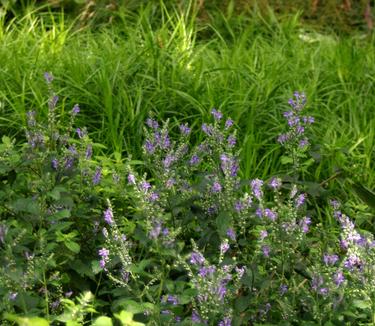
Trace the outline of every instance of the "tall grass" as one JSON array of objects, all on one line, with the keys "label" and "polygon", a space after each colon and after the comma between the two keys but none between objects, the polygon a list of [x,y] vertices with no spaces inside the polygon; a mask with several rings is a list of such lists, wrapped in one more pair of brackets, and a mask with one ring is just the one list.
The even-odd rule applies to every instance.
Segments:
[{"label": "tall grass", "polygon": [[275,138],[282,128],[279,122],[287,106],[288,96],[295,90],[304,90],[308,97],[308,109],[317,122],[311,142],[324,144],[320,150],[324,158],[307,178],[317,180],[327,178],[339,167],[351,164],[358,167],[354,172],[361,172],[359,178],[372,189],[375,182],[374,164],[375,96],[373,90],[375,71],[375,49],[373,37],[339,38],[333,35],[321,35],[301,29],[298,16],[279,18],[271,15],[266,19],[254,12],[253,16],[233,15],[229,12],[211,11],[206,20],[198,19],[193,5],[184,9],[166,10],[162,2],[143,6],[136,12],[119,11],[114,24],[94,29],[76,27],[75,21],[67,21],[63,14],[40,14],[34,12],[6,24],[0,23],[0,120],[1,132],[22,137],[26,111],[33,109],[46,115],[46,106],[43,99],[47,90],[43,83],[43,71],[51,71],[56,78],[54,84],[62,100],[61,105],[68,110],[76,103],[80,104],[82,113],[80,125],[86,124],[94,140],[106,146],[100,150],[109,155],[116,153],[138,155],[141,151],[144,120],[149,114],[161,119],[171,118],[172,127],[177,117],[195,126],[206,120],[212,107],[216,107],[233,118],[241,131],[237,140],[241,146],[242,170],[244,177],[265,177],[283,170],[279,158],[281,152]]}]

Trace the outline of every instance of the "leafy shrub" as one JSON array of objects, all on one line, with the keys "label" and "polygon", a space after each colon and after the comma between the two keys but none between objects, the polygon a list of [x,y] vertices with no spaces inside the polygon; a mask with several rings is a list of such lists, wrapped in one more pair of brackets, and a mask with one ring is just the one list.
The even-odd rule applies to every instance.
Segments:
[{"label": "leafy shrub", "polygon": [[2,262],[1,277],[2,311],[14,313],[5,315],[6,319],[18,322],[30,316],[41,315],[50,321],[80,324],[91,321],[111,325],[111,318],[97,315],[114,315],[124,325],[148,324],[153,325],[196,325],[299,324],[304,325],[373,322],[375,307],[375,286],[373,278],[375,257],[373,235],[357,229],[336,200],[332,200],[330,211],[336,222],[328,231],[318,222],[306,191],[300,184],[298,175],[307,168],[309,142],[306,136],[314,118],[304,115],[306,96],[297,92],[289,102],[291,109],[284,113],[289,128],[276,139],[285,149],[284,164],[292,164],[289,173],[266,180],[242,180],[239,175],[239,151],[236,147],[236,132],[231,118],[224,120],[221,112],[212,109],[213,122],[202,124],[203,141],[195,147],[191,145],[190,138],[193,132],[186,123],[179,126],[180,137],[174,139],[168,121],[161,125],[152,118],[146,120],[143,161],[128,160],[116,163],[103,159],[100,165],[92,159],[92,143],[84,129],[72,128],[80,107],[74,106],[68,118],[56,112],[57,98],[51,87],[52,75],[45,75],[50,91],[48,121],[45,126],[37,122],[35,112],[28,113],[27,144],[18,147],[6,136],[1,147],[1,238]]}]

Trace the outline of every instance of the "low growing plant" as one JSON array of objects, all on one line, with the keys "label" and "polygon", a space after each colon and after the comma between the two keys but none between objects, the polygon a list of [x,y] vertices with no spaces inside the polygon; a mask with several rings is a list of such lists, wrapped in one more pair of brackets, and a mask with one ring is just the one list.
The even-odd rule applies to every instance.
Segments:
[{"label": "low growing plant", "polygon": [[284,113],[289,128],[276,139],[285,148],[284,163],[291,166],[287,173],[264,179],[244,180],[240,178],[236,133],[233,119],[225,119],[220,111],[211,109],[213,121],[204,123],[200,131],[203,140],[197,145],[192,144],[193,129],[187,124],[181,124],[177,130],[171,130],[169,120],[162,124],[152,118],[146,119],[144,155],[140,161],[117,159],[116,163],[103,159],[101,164],[96,163],[92,154],[92,143],[84,129],[72,128],[80,107],[74,105],[65,128],[64,116],[59,116],[56,110],[57,98],[51,89],[52,76],[47,74],[46,79],[51,91],[47,126],[37,123],[36,113],[28,113],[27,144],[19,148],[6,136],[1,147],[1,221],[0,236],[3,267],[1,271],[2,311],[14,314],[5,315],[8,320],[18,322],[23,318],[44,317],[46,321],[58,323],[112,325],[112,314],[124,325],[257,325],[264,324],[301,325],[370,324],[375,322],[375,284],[373,280],[375,255],[373,234],[357,228],[335,199],[330,204],[333,223],[322,224],[299,176],[310,167],[308,131],[315,119],[305,114],[306,96],[297,92],[289,102],[291,109]]}]

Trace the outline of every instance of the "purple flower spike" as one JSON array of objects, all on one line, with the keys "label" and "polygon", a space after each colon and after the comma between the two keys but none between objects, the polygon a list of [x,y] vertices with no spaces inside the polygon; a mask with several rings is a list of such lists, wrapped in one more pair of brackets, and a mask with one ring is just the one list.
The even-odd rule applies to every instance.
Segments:
[{"label": "purple flower spike", "polygon": [[180,128],[181,135],[182,134],[186,136],[190,134],[191,130],[188,126],[188,125],[186,122],[185,124],[181,124],[179,128]]},{"label": "purple flower spike", "polygon": [[223,242],[220,246],[220,250],[222,254],[224,254],[229,250],[230,246],[228,243],[229,242]]},{"label": "purple flower spike", "polygon": [[268,185],[274,190],[276,191],[276,190],[280,189],[280,188],[282,184],[281,179],[279,178],[275,178],[275,177],[271,179]]},{"label": "purple flower spike", "polygon": [[54,79],[52,74],[48,72],[45,72],[44,75],[45,80],[47,84],[51,84],[53,80]]},{"label": "purple flower spike", "polygon": [[218,326],[230,326],[232,325],[231,320],[231,318],[229,317],[225,317],[223,320],[218,323]]},{"label": "purple flower spike", "polygon": [[229,238],[230,239],[233,241],[237,240],[236,239],[236,236],[235,231],[231,228],[229,228],[226,233],[226,234]]},{"label": "purple flower spike", "polygon": [[205,259],[201,253],[197,252],[193,252],[191,255],[190,262],[191,264],[196,265],[203,265],[203,264],[205,261]]},{"label": "purple flower spike", "polygon": [[97,168],[92,180],[93,185],[97,185],[99,184],[101,179],[102,171],[100,167],[97,167]]},{"label": "purple flower spike", "polygon": [[75,104],[72,110],[72,115],[75,116],[80,112],[80,108],[78,104]]},{"label": "purple flower spike", "polygon": [[338,286],[340,286],[343,282],[344,284],[345,278],[342,271],[341,272],[340,270],[336,272],[333,277],[334,283]]},{"label": "purple flower spike", "polygon": [[251,186],[253,194],[258,200],[261,200],[263,196],[263,193],[261,188],[263,184],[263,181],[259,179],[255,179],[251,181]]},{"label": "purple flower spike", "polygon": [[136,180],[134,175],[130,173],[127,178],[128,179],[128,183],[134,185],[136,184]]},{"label": "purple flower spike", "polygon": [[233,135],[229,135],[227,139],[228,143],[228,144],[230,147],[234,147],[236,144],[236,139]]},{"label": "purple flower spike", "polygon": [[221,192],[222,188],[221,184],[219,182],[215,181],[212,186],[211,189],[211,190],[213,193],[217,193]]},{"label": "purple flower spike", "polygon": [[266,245],[265,246],[261,246],[263,247],[261,248],[264,256],[267,257],[269,257],[270,251],[270,247]]},{"label": "purple flower spike", "polygon": [[295,200],[296,208],[298,208],[304,204],[306,198],[306,194],[300,194]]},{"label": "purple flower spike", "polygon": [[225,125],[225,129],[229,129],[232,125],[233,126],[234,123],[232,119],[231,120],[230,118],[226,120]]},{"label": "purple flower spike", "polygon": [[113,213],[111,208],[108,208],[104,213],[104,218],[105,222],[109,224],[110,225],[114,223],[113,217]]},{"label": "purple flower spike", "polygon": [[211,113],[213,116],[215,120],[221,120],[223,116],[221,112],[216,110],[214,107],[211,112]]},{"label": "purple flower spike", "polygon": [[264,211],[264,215],[272,221],[275,221],[277,218],[277,213],[273,211],[270,209],[266,208]]},{"label": "purple flower spike", "polygon": [[268,232],[266,230],[262,230],[260,233],[260,240],[264,240],[268,235]]},{"label": "purple flower spike", "polygon": [[141,183],[140,185],[141,191],[142,189],[145,193],[151,188],[151,184],[145,181]]}]

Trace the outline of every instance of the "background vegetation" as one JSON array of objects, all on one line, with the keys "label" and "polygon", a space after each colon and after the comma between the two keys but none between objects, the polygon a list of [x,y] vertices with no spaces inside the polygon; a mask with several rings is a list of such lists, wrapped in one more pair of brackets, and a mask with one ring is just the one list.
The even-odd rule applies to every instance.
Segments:
[{"label": "background vegetation", "polygon": [[[307,110],[317,123],[312,127],[310,153],[316,162],[307,161],[302,172],[301,181],[311,196],[309,203],[318,210],[316,217],[324,224],[325,203],[328,196],[337,195],[345,202],[348,210],[356,213],[356,224],[373,233],[373,197],[362,190],[373,190],[375,185],[375,116],[374,112],[375,40],[372,28],[372,9],[368,1],[151,1],[37,1],[1,1],[0,16],[0,136],[7,135],[21,143],[25,142],[26,112],[34,109],[41,118],[47,119],[48,86],[44,82],[43,72],[50,71],[54,77],[54,88],[59,96],[63,122],[69,121],[71,108],[79,102],[80,112],[76,119],[77,125],[86,126],[96,154],[109,161],[118,163],[128,157],[141,158],[143,150],[145,120],[151,116],[159,121],[169,119],[172,131],[182,122],[196,128],[209,121],[211,109],[215,107],[233,119],[238,131],[237,141],[240,148],[240,174],[244,179],[267,178],[287,172],[282,150],[274,137],[282,132],[282,114],[288,108],[287,98],[296,90],[304,90],[308,98]],[[193,134],[191,144],[201,143],[202,134]],[[84,198],[86,189],[77,191]],[[102,202],[96,196],[94,202]]]}]

